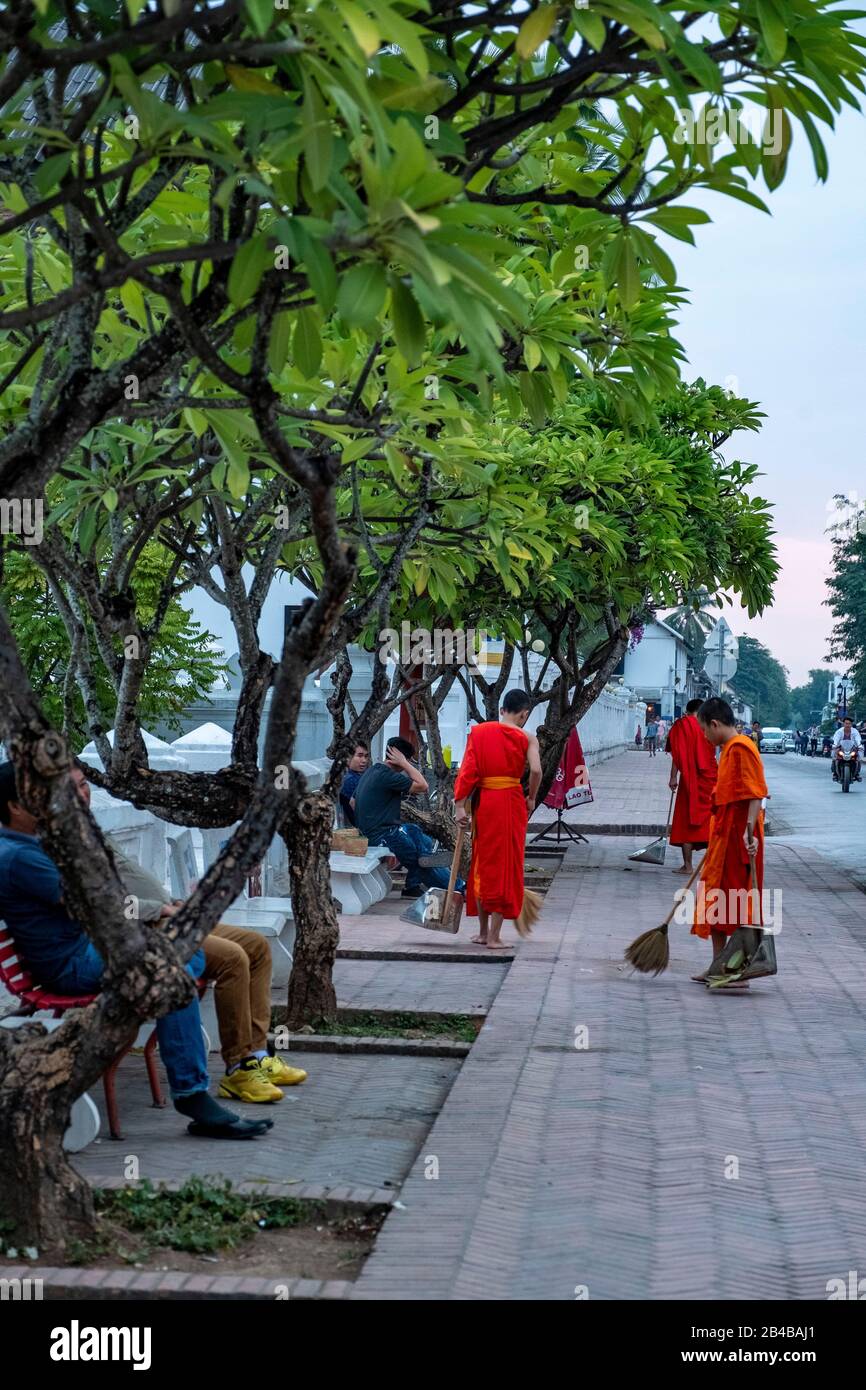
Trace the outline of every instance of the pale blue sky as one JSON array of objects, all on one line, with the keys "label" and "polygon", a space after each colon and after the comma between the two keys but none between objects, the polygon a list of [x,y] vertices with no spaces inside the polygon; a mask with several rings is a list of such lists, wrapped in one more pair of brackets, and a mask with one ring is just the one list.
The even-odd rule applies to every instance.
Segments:
[{"label": "pale blue sky", "polygon": [[823,665],[832,616],[822,605],[829,550],[825,529],[830,501],[836,491],[866,498],[866,469],[861,436],[866,387],[863,377],[866,343],[866,120],[847,108],[827,137],[831,171],[826,185],[817,181],[805,136],[796,127],[786,180],[772,195],[759,182],[755,188],[770,206],[772,218],[731,199],[714,195],[690,200],[708,209],[714,224],[695,229],[697,248],[667,240],[691,303],[682,312],[679,335],[689,357],[689,373],[723,385],[728,375],[737,377],[741,394],[759,402],[768,417],[759,436],[742,436],[735,455],[757,463],[764,474],[760,490],[774,503],[782,569],[772,610],[750,624],[736,605],[727,615],[735,632],[757,636],[789,669],[793,684],[804,680],[810,667]]}]

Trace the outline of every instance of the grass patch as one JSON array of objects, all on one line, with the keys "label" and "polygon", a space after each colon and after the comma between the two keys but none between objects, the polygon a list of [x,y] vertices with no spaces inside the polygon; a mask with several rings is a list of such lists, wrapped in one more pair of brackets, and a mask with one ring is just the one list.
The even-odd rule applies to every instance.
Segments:
[{"label": "grass patch", "polygon": [[158,1248],[202,1254],[234,1249],[260,1231],[304,1225],[323,1218],[325,1209],[322,1203],[236,1191],[230,1182],[193,1176],[174,1192],[145,1180],[131,1188],[94,1190],[94,1199],[101,1229],[93,1241],[75,1243],[68,1262],[80,1264],[110,1253],[129,1263],[140,1261]]},{"label": "grass patch", "polygon": [[321,1021],[315,1030],[321,1034],[362,1037],[396,1037],[410,1040],[429,1039],[445,1039],[473,1044],[484,1021],[482,1017],[463,1015],[451,1015],[438,1019],[431,1019],[427,1016],[409,1013],[358,1013],[353,1011],[331,1022]]}]

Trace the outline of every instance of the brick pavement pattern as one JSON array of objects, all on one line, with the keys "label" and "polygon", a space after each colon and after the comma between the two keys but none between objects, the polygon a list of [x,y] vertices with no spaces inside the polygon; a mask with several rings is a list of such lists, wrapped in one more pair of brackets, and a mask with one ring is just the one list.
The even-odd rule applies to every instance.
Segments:
[{"label": "brick pavement pattern", "polygon": [[[397,961],[343,959],[336,961],[333,976],[339,1006],[361,1010],[390,1010],[402,1012],[442,1012],[472,1015],[486,1014],[496,995],[508,968],[502,961],[479,963],[464,962],[456,972],[450,964],[420,961],[408,972],[405,963]],[[432,941],[438,934],[424,932]]]},{"label": "brick pavement pattern", "polygon": [[[739,996],[712,995],[688,979],[707,959],[708,947],[682,926],[672,928],[672,968],[656,980],[633,975],[621,961],[626,942],[664,917],[676,879],[667,869],[626,863],[639,840],[609,838],[570,851],[532,941],[517,946],[514,964],[400,1194],[405,1209],[391,1212],[351,1297],[371,1299],[589,1299],[823,1299],[828,1280],[866,1267],[866,1207],[861,1168],[866,1132],[866,902],[858,890],[814,853],[769,842],[766,887],[783,887],[783,927],[777,942],[781,973]],[[586,1049],[574,1046],[580,1028],[588,1029]],[[438,1159],[438,1179],[428,1178],[430,1155]]]},{"label": "brick pavement pattern", "polygon": [[[594,801],[565,813],[563,820],[577,830],[590,834],[602,827],[622,833],[636,833],[659,834],[666,823],[670,799],[669,779],[672,765],[669,755],[662,753],[653,758],[646,752],[627,749],[588,770]],[[557,813],[542,804],[534,812],[531,825],[531,835],[545,823],[554,821]],[[551,844],[549,839],[540,843]]]},{"label": "brick pavement pattern", "polygon": [[[73,1165],[94,1185],[123,1174],[125,1156],[132,1154],[139,1159],[139,1176],[154,1181],[220,1173],[236,1181],[260,1178],[352,1188],[398,1186],[411,1165],[460,1067],[459,1059],[418,1057],[317,1054],[302,1058],[310,1077],[302,1086],[285,1089],[283,1101],[264,1107],[225,1102],[243,1116],[267,1115],[275,1124],[265,1137],[250,1141],[211,1141],[191,1138],[186,1132],[186,1121],[170,1105],[163,1111],[153,1110],[141,1060],[129,1057],[121,1065],[118,1087],[122,1098],[123,1142],[104,1138],[72,1157]],[[221,1073],[219,1058],[211,1054],[212,1094]]]}]

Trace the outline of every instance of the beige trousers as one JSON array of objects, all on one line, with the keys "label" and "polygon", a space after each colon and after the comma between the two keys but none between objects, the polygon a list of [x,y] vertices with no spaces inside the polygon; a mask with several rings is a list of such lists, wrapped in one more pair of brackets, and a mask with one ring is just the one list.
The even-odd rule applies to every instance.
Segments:
[{"label": "beige trousers", "polygon": [[258,932],[220,924],[204,940],[205,967],[204,978],[213,984],[222,1053],[227,1069],[252,1053],[266,1048],[271,1006],[271,950],[268,940]]}]

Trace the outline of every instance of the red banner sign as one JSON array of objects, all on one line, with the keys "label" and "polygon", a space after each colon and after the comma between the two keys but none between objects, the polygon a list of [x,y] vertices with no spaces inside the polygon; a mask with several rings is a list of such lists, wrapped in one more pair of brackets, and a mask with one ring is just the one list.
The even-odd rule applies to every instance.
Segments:
[{"label": "red banner sign", "polygon": [[576,728],[572,728],[553,783],[544,803],[553,809],[572,808],[592,801],[593,797],[580,739]]}]

